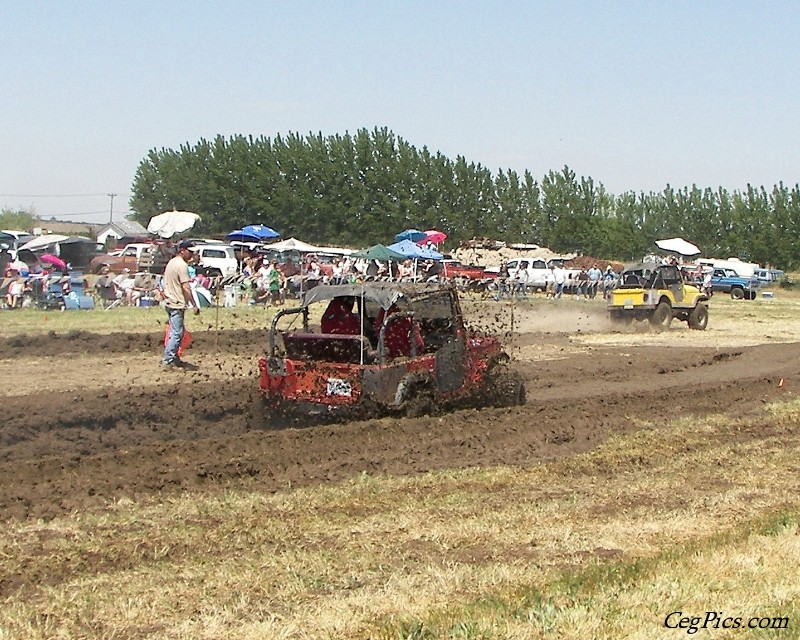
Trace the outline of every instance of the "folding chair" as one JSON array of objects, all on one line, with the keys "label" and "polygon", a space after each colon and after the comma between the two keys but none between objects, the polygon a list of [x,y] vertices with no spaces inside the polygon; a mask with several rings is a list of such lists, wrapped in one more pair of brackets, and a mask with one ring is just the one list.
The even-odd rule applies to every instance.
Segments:
[{"label": "folding chair", "polygon": [[64,309],[64,304],[63,285],[68,280],[60,276],[52,276],[41,279],[38,279],[31,284],[34,302],[39,308],[48,310],[53,309]]},{"label": "folding chair", "polygon": [[102,276],[97,282],[95,286],[99,299],[99,306],[106,311],[121,305],[122,301],[122,296],[118,294],[118,289],[111,278],[107,278],[104,280]]},{"label": "folding chair", "polygon": [[71,272],[69,276],[65,276],[62,280],[66,279],[68,284],[64,285],[69,288],[63,297],[65,310],[82,310],[93,309],[95,305],[94,297],[86,294],[86,283],[81,272]]}]

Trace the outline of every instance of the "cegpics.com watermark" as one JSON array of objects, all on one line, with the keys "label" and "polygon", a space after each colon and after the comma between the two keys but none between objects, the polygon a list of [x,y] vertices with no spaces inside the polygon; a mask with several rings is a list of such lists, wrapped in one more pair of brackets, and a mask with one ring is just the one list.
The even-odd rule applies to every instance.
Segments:
[{"label": "cegpics.com watermark", "polygon": [[733,616],[720,611],[708,611],[700,615],[691,615],[681,611],[675,611],[668,614],[664,620],[664,627],[671,629],[682,630],[691,635],[701,630],[713,629],[736,630],[776,630],[789,628],[789,616],[780,617],[760,616]]}]

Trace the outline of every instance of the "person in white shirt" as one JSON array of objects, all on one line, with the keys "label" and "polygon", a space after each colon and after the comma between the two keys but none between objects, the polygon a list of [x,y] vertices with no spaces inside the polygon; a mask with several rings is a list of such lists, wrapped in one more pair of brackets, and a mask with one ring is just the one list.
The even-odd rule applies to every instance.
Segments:
[{"label": "person in white shirt", "polygon": [[614,287],[617,278],[617,274],[613,270],[612,266],[608,265],[605,273],[603,278],[604,294],[604,299],[609,298]]},{"label": "person in white shirt", "polygon": [[413,262],[409,259],[404,261],[398,265],[398,279],[402,280],[406,280],[410,279],[413,275]]},{"label": "person in white shirt", "polygon": [[712,290],[713,269],[708,269],[705,273],[702,283],[702,289],[710,298]]},{"label": "person in white shirt", "polygon": [[135,277],[130,273],[130,269],[124,268],[120,274],[113,279],[113,282],[116,287],[120,297],[124,299],[125,304],[129,306],[135,306],[141,294],[135,287]]},{"label": "person in white shirt", "polygon": [[[527,290],[529,278],[529,272],[524,266],[520,266],[515,272],[513,278],[513,295],[517,300],[528,299]],[[522,262],[521,265],[527,265],[527,262]]]},{"label": "person in white shirt", "polygon": [[256,272],[257,288],[265,291],[268,290],[268,286],[271,269],[270,262],[266,259],[262,259],[261,263]]},{"label": "person in white shirt", "polygon": [[545,289],[546,299],[554,298],[555,294],[555,280],[553,272],[553,267],[551,266],[546,269],[544,275]]},{"label": "person in white shirt", "polygon": [[566,282],[567,278],[567,273],[563,266],[557,266],[553,268],[553,274],[555,286],[554,298],[561,298],[563,293],[564,286]]},{"label": "person in white shirt", "polygon": [[344,272],[343,263],[339,258],[335,258],[333,263],[332,268],[331,284],[343,284],[343,276]]}]

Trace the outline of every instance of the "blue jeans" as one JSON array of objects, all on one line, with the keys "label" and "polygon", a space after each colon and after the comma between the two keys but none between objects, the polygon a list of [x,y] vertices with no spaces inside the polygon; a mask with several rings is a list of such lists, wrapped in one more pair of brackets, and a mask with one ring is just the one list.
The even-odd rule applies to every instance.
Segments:
[{"label": "blue jeans", "polygon": [[496,292],[494,296],[494,300],[498,301],[504,296],[511,297],[508,281],[504,278],[501,277],[497,279],[497,288]]},{"label": "blue jeans", "polygon": [[162,364],[172,364],[180,361],[177,352],[183,338],[184,332],[184,319],[185,309],[176,309],[166,308],[168,319],[169,334],[162,359]]}]

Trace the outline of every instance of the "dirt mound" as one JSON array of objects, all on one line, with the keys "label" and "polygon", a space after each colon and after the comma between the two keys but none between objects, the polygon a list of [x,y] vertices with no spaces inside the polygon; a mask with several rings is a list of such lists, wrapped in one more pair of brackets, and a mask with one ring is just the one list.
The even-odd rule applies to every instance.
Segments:
[{"label": "dirt mound", "polygon": [[565,266],[568,268],[577,269],[585,269],[587,270],[594,266],[596,266],[604,272],[609,265],[616,273],[620,273],[623,267],[623,263],[601,259],[590,256],[577,256],[565,262]]}]

